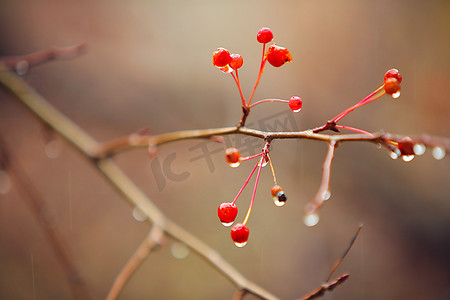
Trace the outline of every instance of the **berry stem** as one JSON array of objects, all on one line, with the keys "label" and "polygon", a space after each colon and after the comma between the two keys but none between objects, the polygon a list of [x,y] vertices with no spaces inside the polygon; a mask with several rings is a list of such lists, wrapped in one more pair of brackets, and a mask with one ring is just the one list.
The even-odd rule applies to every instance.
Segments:
[{"label": "berry stem", "polygon": [[243,94],[240,83],[238,72],[238,70],[235,70],[235,73],[237,74],[233,74],[233,72],[230,73],[232,76],[237,85],[240,95],[242,103],[243,107],[244,106],[246,105],[246,101],[243,95]]},{"label": "berry stem", "polygon": [[248,183],[250,179],[254,173],[258,165],[257,163],[246,180],[236,196],[232,203],[232,204],[236,204],[235,203],[244,189]]},{"label": "berry stem", "polygon": [[263,155],[263,152],[259,153],[254,155],[243,157],[240,158],[240,161],[246,161],[257,157]]},{"label": "berry stem", "polygon": [[361,129],[356,128],[348,126],[340,125],[335,125],[336,128],[344,129],[349,130],[356,132],[365,134],[371,137],[372,137],[374,136],[370,133]]},{"label": "berry stem", "polygon": [[277,185],[277,181],[274,169],[269,153],[267,153],[267,155],[270,166],[274,181],[274,185]]},{"label": "berry stem", "polygon": [[256,81],[251,94],[248,100],[247,106],[248,104],[249,106],[254,95],[256,89],[259,83],[261,77],[264,71],[265,64],[267,60],[265,56],[265,48],[266,44],[264,42],[263,47],[262,56],[260,68]]},{"label": "berry stem", "polygon": [[276,102],[289,103],[289,100],[277,99],[265,99],[258,101],[250,105],[249,104],[249,108],[253,107],[259,104],[266,102]]},{"label": "berry stem", "polygon": [[[330,120],[331,123],[335,123],[342,119],[344,117],[355,109],[375,100],[379,98],[385,94],[385,91],[383,90],[384,86],[384,84],[381,86],[373,92],[356,104],[349,108],[345,110]],[[380,93],[377,95],[375,94]],[[378,92],[382,91],[381,92],[381,93]]]},{"label": "berry stem", "polygon": [[245,218],[242,224],[245,226],[249,218],[253,205],[256,193],[257,187],[258,184],[261,171],[264,158],[264,156],[263,156],[256,165],[255,168],[258,166],[258,171],[256,177],[254,188],[250,204]]}]

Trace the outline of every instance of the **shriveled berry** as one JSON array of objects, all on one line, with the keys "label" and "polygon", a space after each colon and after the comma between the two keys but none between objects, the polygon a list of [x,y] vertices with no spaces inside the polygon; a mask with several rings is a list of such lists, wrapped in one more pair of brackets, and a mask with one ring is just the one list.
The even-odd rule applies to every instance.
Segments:
[{"label": "shriveled berry", "polygon": [[402,80],[402,77],[397,69],[391,69],[387,71],[384,76],[384,78],[385,82],[387,78],[396,78],[400,84]]},{"label": "shriveled berry", "polygon": [[213,53],[213,57],[212,59],[214,66],[219,67],[223,67],[227,65],[231,62],[232,59],[228,50],[224,48],[219,48]]},{"label": "shriveled berry", "polygon": [[275,67],[279,67],[283,65],[287,62],[288,62],[292,61],[292,57],[290,53],[286,48],[275,45],[277,44],[272,44],[268,49],[266,56],[269,63]]},{"label": "shriveled berry", "polygon": [[271,30],[271,29],[264,27],[260,29],[257,34],[257,41],[260,43],[268,43],[272,41],[273,39],[273,34]]},{"label": "shriveled berry", "polygon": [[411,138],[407,137],[404,137],[398,144],[398,148],[400,151],[401,155],[410,156],[408,155],[413,155],[415,154],[414,149],[414,144]]},{"label": "shriveled berry", "polygon": [[290,109],[294,112],[299,112],[301,110],[302,106],[302,100],[301,98],[297,96],[292,96],[289,101],[289,105]]},{"label": "shriveled berry", "polygon": [[280,207],[284,205],[286,203],[287,199],[287,198],[284,192],[280,186],[278,185],[276,185],[271,188],[271,193],[273,197],[273,200],[276,206]]},{"label": "shriveled berry", "polygon": [[400,85],[399,81],[394,77],[388,77],[384,82],[384,89],[387,94],[392,95],[400,91],[401,86]]},{"label": "shriveled berry", "polygon": [[231,60],[229,64],[229,65],[232,69],[236,70],[242,67],[243,63],[243,59],[241,55],[239,54],[231,54]]},{"label": "shriveled berry", "polygon": [[228,148],[225,150],[225,154],[227,163],[232,164],[238,163],[240,158],[240,154],[238,149],[236,148],[234,148],[230,147],[232,148]]},{"label": "shriveled berry", "polygon": [[277,185],[274,185],[271,189],[271,193],[273,197],[277,196],[277,195],[281,190],[282,192],[282,190],[281,186]]},{"label": "shriveled berry", "polygon": [[237,247],[241,247],[245,246],[248,240],[249,232],[249,230],[247,226],[243,224],[239,223],[238,222],[231,230],[231,237]]},{"label": "shriveled berry", "polygon": [[232,203],[228,202],[224,202],[219,205],[217,212],[220,220],[224,226],[230,226],[234,221],[237,215],[238,211],[238,209],[236,205]]}]

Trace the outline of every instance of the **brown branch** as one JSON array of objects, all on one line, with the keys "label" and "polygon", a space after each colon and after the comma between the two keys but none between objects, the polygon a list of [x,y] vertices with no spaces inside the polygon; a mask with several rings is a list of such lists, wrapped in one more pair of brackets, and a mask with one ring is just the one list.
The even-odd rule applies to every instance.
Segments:
[{"label": "brown branch", "polygon": [[56,47],[52,48],[21,56],[0,57],[0,59],[9,69],[14,70],[18,75],[23,75],[31,68],[50,61],[55,60],[65,60],[72,59],[79,56],[83,54],[87,51],[87,44],[85,43],[67,47]]},{"label": "brown branch", "polygon": [[110,290],[106,299],[109,300],[113,300],[117,298],[125,285],[134,273],[152,251],[156,249],[161,243],[163,232],[158,226],[153,226],[152,228],[140,245],[128,261],[119,274],[116,278]]},{"label": "brown branch", "polygon": [[69,247],[56,227],[51,225],[53,217],[46,201],[35,187],[26,173],[21,166],[19,161],[7,147],[1,136],[0,138],[0,156],[18,191],[36,219],[40,227],[48,241],[58,261],[62,267],[67,278],[74,299],[91,299],[91,295],[87,287],[84,279],[74,262],[73,256]]},{"label": "brown branch", "polygon": [[[28,109],[33,113],[42,121],[54,129],[65,138],[88,159],[91,161],[104,176],[124,197],[133,207],[138,207],[148,215],[147,221],[155,226],[159,226],[166,234],[184,243],[222,274],[239,289],[245,289],[247,292],[263,299],[278,299],[276,297],[261,287],[250,281],[246,278],[225,260],[214,250],[165,216],[150,199],[136,185],[129,177],[125,175],[119,167],[109,158],[96,156],[101,145],[78,126],[53,107],[24,81],[7,70],[5,66],[0,63],[0,84],[9,91]],[[215,133],[208,136],[216,135]]]}]

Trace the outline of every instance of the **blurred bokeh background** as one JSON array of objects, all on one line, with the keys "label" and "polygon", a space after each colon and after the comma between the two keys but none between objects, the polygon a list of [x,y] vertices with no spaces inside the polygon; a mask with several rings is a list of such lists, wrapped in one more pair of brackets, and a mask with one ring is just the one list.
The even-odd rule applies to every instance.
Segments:
[{"label": "blurred bokeh background", "polygon": [[[245,63],[240,73],[243,90],[248,96],[256,77],[262,47],[256,40],[256,31],[264,25],[273,29],[276,43],[289,48],[295,60],[281,68],[267,67],[256,94],[257,99],[298,95],[304,100],[303,111],[294,116],[281,104],[267,104],[253,109],[248,126],[294,130],[317,126],[356,102],[381,85],[385,71],[395,66],[404,77],[401,97],[397,100],[385,97],[349,115],[341,123],[367,130],[416,135],[425,133],[449,138],[450,92],[450,1],[444,1],[178,1],[48,1],[3,0],[0,4],[0,56],[20,55],[55,46],[68,46],[87,41],[89,49],[85,55],[70,61],[52,62],[33,69],[22,77],[50,102],[99,141],[106,141],[147,127],[154,134],[176,130],[228,126],[238,123],[241,113],[239,96],[232,79],[211,66],[211,54],[218,46],[243,55]],[[319,185],[326,145],[318,142],[276,140],[271,153],[279,181],[289,197],[286,207],[276,208],[268,192],[272,184],[269,169],[263,170],[255,205],[249,224],[251,232],[249,244],[241,249],[236,248],[217,219],[216,210],[219,203],[232,200],[252,168],[253,163],[242,164],[238,169],[229,169],[223,158],[223,145],[200,141],[186,141],[162,146],[153,161],[142,148],[115,157],[118,163],[169,217],[211,246],[247,277],[285,300],[300,297],[317,287],[327,278],[328,271],[347,246],[358,225],[363,222],[364,227],[354,247],[336,273],[351,273],[350,280],[322,299],[450,299],[450,171],[448,158],[436,161],[429,152],[407,163],[390,158],[386,150],[367,143],[346,143],[337,149],[331,176],[331,199],[320,212],[321,221],[315,228],[307,228],[302,221],[302,208],[314,195]],[[131,208],[84,158],[59,137],[49,145],[41,124],[10,95],[0,89],[0,133],[49,205],[53,220],[45,225],[59,228],[94,299],[104,299],[117,274],[149,230],[148,224],[134,220]],[[70,289],[62,269],[42,231],[40,222],[31,211],[14,184],[0,195],[0,299],[71,299]],[[163,247],[149,257],[124,289],[120,299],[231,299],[236,288],[193,253],[182,259],[173,256],[174,242],[169,239]],[[228,137],[227,142],[240,145],[246,155],[258,151],[263,143],[245,137]],[[238,200],[241,221],[248,205],[251,187]],[[170,169],[160,167],[173,157]],[[186,174],[182,179],[169,173]]]}]

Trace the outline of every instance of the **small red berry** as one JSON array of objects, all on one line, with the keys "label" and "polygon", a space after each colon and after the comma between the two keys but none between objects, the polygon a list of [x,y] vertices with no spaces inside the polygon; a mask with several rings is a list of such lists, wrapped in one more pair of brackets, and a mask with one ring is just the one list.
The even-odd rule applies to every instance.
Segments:
[{"label": "small red berry", "polygon": [[225,150],[225,154],[226,160],[227,162],[230,166],[235,167],[239,166],[240,156],[239,150],[236,148],[228,148]]},{"label": "small red berry", "polygon": [[402,80],[402,77],[397,69],[391,69],[387,71],[384,76],[384,80],[385,82],[387,78],[392,78],[392,77],[397,79],[400,84]]},{"label": "small red berry", "polygon": [[220,220],[224,226],[230,226],[234,221],[237,215],[238,211],[238,209],[236,205],[232,203],[226,202],[219,204],[219,206],[217,212]]},{"label": "small red berry", "polygon": [[288,62],[292,61],[292,57],[290,53],[286,48],[275,45],[277,44],[272,44],[268,49],[266,56],[269,63],[275,67],[279,67]]},{"label": "small red berry", "polygon": [[219,48],[213,53],[213,57],[212,59],[214,66],[219,67],[223,67],[227,65],[231,62],[232,59],[230,55],[229,51],[224,48]]},{"label": "small red berry", "polygon": [[300,111],[302,107],[302,100],[301,98],[297,96],[294,96],[290,98],[289,102],[289,106],[292,111],[295,112],[295,113]]},{"label": "small red berry", "polygon": [[238,222],[231,230],[231,237],[237,247],[242,247],[246,245],[248,240],[249,232],[249,230],[247,226],[243,224],[239,223]]},{"label": "small red berry", "polygon": [[243,63],[243,59],[241,55],[239,54],[231,54],[231,63],[230,61],[229,65],[232,69],[236,70],[242,67]]},{"label": "small red berry", "polygon": [[273,39],[273,34],[271,30],[271,29],[264,27],[260,29],[257,34],[257,41],[260,43],[268,43],[272,41]]},{"label": "small red berry", "polygon": [[398,148],[401,154],[407,156],[416,154],[414,152],[414,144],[411,138],[407,137],[404,137],[398,144]]},{"label": "small red berry", "polygon": [[388,77],[384,82],[384,89],[387,94],[391,95],[395,98],[398,98],[394,96],[399,92],[401,88],[400,83],[395,77]]}]

